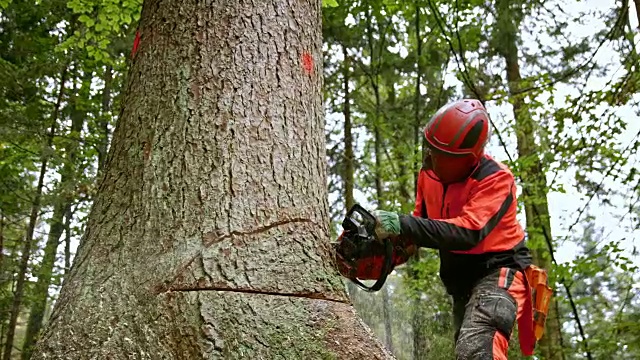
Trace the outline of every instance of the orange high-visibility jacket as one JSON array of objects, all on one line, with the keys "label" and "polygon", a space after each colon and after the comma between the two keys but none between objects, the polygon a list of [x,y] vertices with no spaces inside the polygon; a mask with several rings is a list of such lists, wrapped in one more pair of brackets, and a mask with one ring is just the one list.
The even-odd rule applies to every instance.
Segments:
[{"label": "orange high-visibility jacket", "polygon": [[473,173],[465,181],[444,185],[439,182],[426,160],[419,174],[414,215],[400,215],[402,236],[412,239],[418,246],[438,249],[440,253],[440,276],[449,293],[453,295],[463,295],[468,292],[477,279],[492,270],[502,267],[511,267],[523,269],[531,263],[530,251],[525,244],[525,233],[517,218],[516,186],[514,176],[508,168],[488,155],[484,155]]}]

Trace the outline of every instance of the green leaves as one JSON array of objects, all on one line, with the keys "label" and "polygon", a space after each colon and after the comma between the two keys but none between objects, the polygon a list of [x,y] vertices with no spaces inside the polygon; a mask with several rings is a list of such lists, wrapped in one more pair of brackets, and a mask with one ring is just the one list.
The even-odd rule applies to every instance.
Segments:
[{"label": "green leaves", "polygon": [[337,0],[322,0],[322,6],[325,7],[337,7],[338,5],[338,4]]},{"label": "green leaves", "polygon": [[78,17],[79,27],[68,40],[61,46],[60,51],[70,50],[85,51],[90,58],[100,63],[113,64],[114,51],[107,46],[119,38],[131,36],[129,30],[139,18],[142,4],[142,0],[72,0],[66,4]]}]

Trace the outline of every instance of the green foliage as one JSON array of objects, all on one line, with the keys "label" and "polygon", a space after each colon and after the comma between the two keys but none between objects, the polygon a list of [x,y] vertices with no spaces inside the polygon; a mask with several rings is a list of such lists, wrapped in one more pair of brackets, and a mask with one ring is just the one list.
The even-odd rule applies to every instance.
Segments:
[{"label": "green foliage", "polygon": [[336,7],[338,6],[338,2],[335,0],[322,0],[322,6],[325,7]]},{"label": "green foliage", "polygon": [[[109,133],[114,121],[111,109],[123,83],[124,54],[129,35],[124,27],[111,28],[109,36],[90,42],[76,42],[78,34],[87,34],[86,18],[80,19],[63,1],[48,0],[40,2],[13,1],[3,4],[3,21],[0,36],[0,126],[0,249],[0,325],[6,331],[14,297],[21,297],[21,319],[30,314],[37,303],[49,306],[72,260],[79,237],[82,233],[96,178],[98,147],[106,149]],[[38,214],[33,243],[27,267],[25,292],[15,294],[15,284],[18,279],[21,254],[31,212]],[[47,169],[40,206],[34,207],[36,186],[43,158],[47,158]],[[12,345],[20,350],[29,341],[35,340],[25,332],[24,326],[19,326]],[[109,59],[99,59],[90,45],[109,53]],[[68,230],[64,224],[55,238],[51,233],[54,223],[69,224]],[[111,78],[107,93],[101,81],[108,71]],[[43,267],[44,258],[52,258],[55,262],[52,268]],[[36,279],[51,285],[42,289],[34,287]],[[61,207],[70,207],[68,212],[54,210]],[[54,246],[44,247],[48,239]]]},{"label": "green foliage", "polygon": [[[558,294],[560,314],[565,328],[564,343],[566,359],[580,359],[584,350],[573,309],[562,283],[568,285],[594,359],[630,359],[640,357],[640,295],[635,287],[638,270],[623,242],[602,233],[585,214],[596,204],[625,213],[606,227],[640,227],[640,173],[638,169],[638,136],[629,135],[637,120],[640,84],[637,48],[628,20],[629,12],[615,3],[600,13],[573,10],[566,0],[541,1],[419,0],[411,2],[323,0],[324,94],[327,117],[326,137],[333,239],[346,206],[344,198],[347,164],[352,160],[356,201],[384,209],[408,213],[414,209],[415,180],[422,161],[422,128],[438,107],[460,96],[482,97],[491,111],[506,106],[505,116],[493,118],[497,126],[491,149],[499,149],[498,132],[515,161],[507,161],[523,187],[540,191],[519,197],[521,212],[525,203],[550,209],[551,237],[554,249],[570,243],[581,250],[568,261],[549,265],[551,281]],[[48,0],[35,3],[22,0],[0,0],[2,23],[0,38],[0,209],[3,241],[0,268],[0,309],[6,309],[13,300],[12,287],[43,153],[50,156],[35,249],[29,262],[28,279],[37,279],[55,206],[71,203],[69,236],[76,245],[82,233],[114,122],[127,70],[127,62],[142,5],[142,0]],[[383,342],[390,324],[394,352],[398,359],[414,359],[414,344],[423,344],[419,351],[428,359],[448,359],[453,351],[450,299],[439,281],[439,259],[435,251],[427,250],[407,264],[397,267],[387,283],[391,303],[386,319],[381,294],[352,293],[357,311]],[[563,222],[547,198],[562,193],[582,198],[584,203]],[[51,274],[51,293],[62,283],[66,258],[70,263],[75,244],[56,249],[57,260]],[[347,77],[355,159],[346,159],[344,137],[345,81]],[[542,225],[527,228],[530,247],[550,258]],[[591,19],[602,19],[603,27],[571,36],[572,28]],[[519,154],[513,140],[524,133],[533,150],[529,155]],[[521,79],[509,81],[505,59],[517,60]],[[41,296],[29,280],[25,297],[25,309]],[[69,71],[59,108],[55,110],[63,70]],[[51,147],[45,144],[56,112],[55,134]],[[513,339],[509,359],[522,358]],[[81,130],[73,130],[73,118],[83,120]],[[74,180],[63,184],[62,175],[70,171]],[[0,325],[6,326],[7,311],[0,313]],[[601,60],[604,51],[613,59],[609,65]],[[575,236],[578,228],[585,228],[584,235]],[[556,236],[557,229],[565,230],[566,236]]]},{"label": "green foliage", "polygon": [[[638,77],[631,64],[638,61],[629,45],[629,32],[619,26],[620,11],[599,14],[563,11],[567,2],[450,1],[430,0],[403,4],[384,0],[371,2],[341,2],[338,8],[324,8],[323,29],[325,41],[325,94],[328,118],[327,141],[330,176],[329,189],[334,199],[331,209],[334,222],[343,214],[344,148],[342,133],[344,75],[349,75],[351,119],[356,130],[356,188],[361,200],[393,211],[412,212],[415,175],[420,166],[422,139],[419,130],[437,108],[451,99],[462,96],[481,97],[491,109],[505,105],[519,107],[515,113],[495,119],[498,135],[503,138],[514,161],[505,161],[517,176],[521,185],[536,190],[520,196],[519,208],[524,212],[524,203],[536,205],[538,219],[549,219],[553,232],[543,228],[544,221],[527,229],[529,246],[549,262],[550,280],[561,300],[561,315],[568,327],[577,325],[562,284],[567,283],[579,310],[582,326],[588,320],[581,315],[589,308],[591,294],[586,295],[574,287],[574,280],[582,275],[620,280],[620,275],[636,271],[626,251],[622,251],[618,240],[603,241],[597,251],[577,256],[567,263],[555,265],[551,260],[547,239],[555,250],[568,242],[579,242],[570,236],[585,220],[582,212],[595,204],[594,197],[614,208],[618,198],[629,199],[629,190],[639,192],[640,176],[633,162],[640,141],[620,141],[633,120],[620,115],[621,107],[637,104]],[[411,314],[418,316],[447,312],[448,298],[439,284],[437,255],[426,250],[418,261],[395,269],[400,282],[394,282],[392,296],[394,308],[403,313],[402,321],[411,322]],[[587,202],[564,222],[553,214],[546,215],[550,196],[562,193],[573,196],[577,191]],[[622,55],[622,67],[628,73],[608,82],[615,69],[594,60],[594,54],[602,50],[603,44],[613,44]],[[451,352],[450,334],[441,327],[430,333],[426,325],[426,336],[437,348],[429,349],[429,358]],[[594,18],[603,19],[606,28],[568,37],[571,27]],[[592,326],[586,326],[592,354],[604,354],[611,349]],[[573,357],[584,350],[577,329],[566,338],[565,356]],[[399,358],[412,359],[412,340],[395,338],[394,351]],[[507,56],[518,61],[520,80],[508,81],[504,70]],[[512,142],[515,136],[524,134],[532,150],[530,155],[513,156],[518,152]],[[379,307],[380,297],[358,293],[357,308]],[[383,318],[366,315],[364,320],[385,340]],[[593,90],[590,84],[597,77],[608,81],[606,88]],[[615,297],[623,291],[620,287],[599,298],[600,303]],[[443,81],[446,73],[455,75],[462,87]],[[394,329],[394,336],[414,337],[417,332],[408,333]],[[523,358],[514,344],[510,350],[510,358]],[[560,86],[576,87],[562,99]],[[638,213],[637,201],[632,203],[626,216]],[[557,228],[567,231],[569,236],[553,238]],[[612,270],[603,273],[596,270],[604,261]],[[420,297],[432,306],[421,310]],[[615,318],[608,326],[617,326],[624,320]],[[343,47],[348,51],[348,62],[343,59]],[[630,347],[630,337],[619,343]],[[502,147],[495,137],[492,146]]]},{"label": "green foliage", "polygon": [[107,64],[113,64],[114,58],[113,49],[108,46],[116,41],[118,47],[123,47],[122,40],[123,35],[127,36],[136,25],[139,19],[143,0],[70,0],[67,5],[74,15],[71,25],[73,29],[72,35],[60,46],[59,51],[74,50],[84,50],[90,58],[98,62],[103,62]]}]

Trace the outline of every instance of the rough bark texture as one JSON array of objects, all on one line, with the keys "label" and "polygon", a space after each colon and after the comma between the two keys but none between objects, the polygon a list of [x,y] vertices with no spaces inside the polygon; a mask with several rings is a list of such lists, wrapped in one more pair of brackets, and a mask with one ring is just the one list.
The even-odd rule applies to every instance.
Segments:
[{"label": "rough bark texture", "polygon": [[[521,175],[525,182],[523,186],[527,188],[528,195],[525,199],[526,226],[530,244],[545,244],[544,233],[551,237],[551,228],[548,208],[546,178],[541,161],[537,155],[537,148],[534,142],[535,134],[532,120],[524,102],[523,94],[519,94],[519,88],[522,81],[518,59],[517,28],[512,20],[508,0],[497,0],[496,5],[500,30],[500,46],[498,50],[505,60],[508,85],[512,100],[516,129],[518,155],[520,159],[527,159],[521,169]],[[552,298],[550,303],[544,338],[540,340],[539,346],[545,359],[553,360],[563,359],[561,326],[557,311],[556,299]],[[533,262],[538,266],[548,269],[552,266],[548,251],[544,248],[532,247]]]},{"label": "rough bark texture", "polygon": [[[413,303],[411,323],[413,336],[412,341],[413,346],[412,359],[415,360],[419,360],[428,359],[428,339],[426,338],[424,329],[428,325],[428,321],[426,321],[420,292],[412,295],[410,301]],[[409,267],[408,272],[408,276],[413,279],[417,280],[419,275],[413,268],[420,262],[420,252],[418,251],[408,262]]]},{"label": "rough bark texture", "polygon": [[[345,205],[346,209],[350,209],[355,203],[353,190],[354,190],[355,175],[353,140],[350,101],[351,103],[350,88],[350,61],[346,46],[344,44],[342,47],[344,59],[343,69],[344,85],[344,103],[343,107],[344,123],[344,164],[343,168],[344,170],[343,177]],[[347,288],[350,300],[355,301],[357,295],[359,290],[353,282],[347,281]]]},{"label": "rough bark texture", "polygon": [[341,281],[330,262],[323,111],[321,103],[321,74],[320,1],[200,1],[145,1],[140,23],[141,41],[130,71],[129,85],[85,236],[34,358],[242,359],[317,358],[378,359],[391,357],[353,311]]},{"label": "rough bark texture", "polygon": [[3,274],[1,272],[4,268],[4,214],[0,208],[0,283],[3,281],[2,276],[3,278]]},{"label": "rough bark texture", "polygon": [[342,45],[344,61],[343,67],[344,85],[344,103],[343,107],[344,123],[344,173],[343,177],[344,187],[345,206],[348,210],[355,204],[353,191],[354,189],[354,178],[355,168],[354,163],[355,159],[353,145],[353,140],[350,103],[351,99],[350,92],[350,62],[346,46]]},{"label": "rough bark texture", "polygon": [[[415,28],[416,44],[416,79],[414,99],[414,160],[419,158],[420,147],[421,143],[420,139],[424,137],[421,129],[426,125],[426,121],[422,118],[421,109],[421,96],[420,92],[422,69],[421,65],[422,57],[422,44],[423,40],[420,31],[421,24],[420,17],[420,12],[421,8],[417,2],[415,4],[415,20],[414,24]],[[422,161],[416,161],[417,169],[414,168],[414,196],[417,191],[418,178]]]},{"label": "rough bark texture", "polygon": [[390,309],[391,307],[390,302],[389,289],[387,285],[382,289],[383,305],[383,316],[385,332],[385,345],[389,352],[394,353],[393,344],[393,339],[392,326],[390,316]]},{"label": "rough bark texture", "polygon": [[[424,118],[423,120],[421,105],[422,101],[420,92],[420,88],[422,83],[422,44],[423,40],[420,32],[421,24],[420,14],[421,8],[419,4],[415,3],[415,20],[414,24],[415,28],[416,44],[416,77],[414,105],[414,139],[415,143],[414,148],[416,152],[414,155],[415,160],[419,151],[421,156],[417,164],[418,168],[414,172],[414,202],[418,189],[418,178],[426,148],[426,140],[421,129],[427,124]],[[427,353],[427,341],[423,328],[428,323],[425,319],[420,293],[416,295],[412,300],[413,304],[412,322],[413,334],[413,360],[423,359]],[[412,268],[420,262],[420,253],[419,251],[409,260],[409,268],[408,275],[413,279],[418,280],[418,273]]]},{"label": "rough bark texture", "polygon": [[113,70],[111,66],[106,66],[103,74],[104,87],[102,92],[101,113],[98,122],[98,126],[96,130],[100,132],[101,134],[99,142],[97,146],[98,156],[98,178],[100,178],[104,170],[109,140],[109,122],[111,107],[111,92],[113,84]]},{"label": "rough bark texture", "polygon": [[73,215],[71,208],[70,207],[65,215],[64,225],[65,239],[64,262],[65,265],[63,279],[70,269],[71,265],[71,227],[70,223]]}]

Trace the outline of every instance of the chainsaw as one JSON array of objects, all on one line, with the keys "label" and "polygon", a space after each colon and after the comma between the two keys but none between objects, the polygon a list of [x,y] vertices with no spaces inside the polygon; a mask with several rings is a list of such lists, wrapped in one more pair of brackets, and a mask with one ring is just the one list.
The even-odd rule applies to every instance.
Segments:
[{"label": "chainsaw", "polygon": [[382,253],[384,254],[384,259],[381,271],[379,276],[375,283],[370,287],[366,286],[354,276],[348,278],[358,286],[364,290],[370,292],[374,292],[381,289],[393,267],[393,244],[388,238],[382,242],[378,239],[375,232],[376,224],[376,218],[359,204],[355,204],[347,213],[342,223],[343,231],[334,245],[335,251],[344,263],[351,268],[357,268],[357,264],[358,260]]}]

